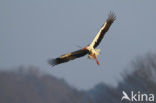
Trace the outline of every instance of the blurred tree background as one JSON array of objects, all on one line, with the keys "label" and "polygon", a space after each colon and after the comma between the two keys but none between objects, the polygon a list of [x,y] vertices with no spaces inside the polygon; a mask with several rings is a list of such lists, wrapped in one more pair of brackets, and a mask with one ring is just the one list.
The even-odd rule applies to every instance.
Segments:
[{"label": "blurred tree background", "polygon": [[[49,74],[43,73],[33,66],[25,68],[26,67],[20,67],[13,71],[7,71],[1,70],[0,73],[0,103],[119,103],[121,102],[122,92],[123,90],[130,94],[130,91],[140,91],[141,93],[145,93],[150,94],[148,93],[156,94],[156,54],[152,54],[150,53],[143,57],[138,57],[127,67],[127,71],[126,71],[121,74],[123,78],[123,80],[119,82],[117,86],[115,87],[102,83],[98,84],[93,88],[89,90],[78,90],[73,87],[69,86],[63,79],[59,79]],[[124,101],[124,103],[129,103],[128,101]]]}]

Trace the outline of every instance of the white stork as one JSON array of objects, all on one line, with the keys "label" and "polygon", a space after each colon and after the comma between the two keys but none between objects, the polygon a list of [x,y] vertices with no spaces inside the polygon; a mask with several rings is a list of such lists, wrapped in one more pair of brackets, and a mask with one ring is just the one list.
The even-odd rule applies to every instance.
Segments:
[{"label": "white stork", "polygon": [[63,63],[67,62],[71,60],[73,60],[77,58],[79,58],[86,55],[87,54],[88,54],[88,58],[91,59],[97,60],[96,61],[96,62],[99,66],[99,60],[98,62],[97,58],[100,53],[100,49],[95,49],[100,43],[106,33],[109,29],[112,23],[115,21],[116,17],[114,13],[110,12],[107,19],[105,23],[101,28],[93,40],[90,44],[90,45],[87,46],[79,50],[66,54],[54,59],[49,60],[49,64],[51,64],[53,66]]}]

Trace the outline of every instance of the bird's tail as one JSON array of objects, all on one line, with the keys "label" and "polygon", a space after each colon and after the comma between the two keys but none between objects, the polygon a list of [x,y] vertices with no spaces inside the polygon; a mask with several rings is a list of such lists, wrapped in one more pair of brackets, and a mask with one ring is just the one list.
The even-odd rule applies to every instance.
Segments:
[{"label": "bird's tail", "polygon": [[100,56],[100,51],[102,50],[99,49],[95,49],[97,57],[99,54]]}]

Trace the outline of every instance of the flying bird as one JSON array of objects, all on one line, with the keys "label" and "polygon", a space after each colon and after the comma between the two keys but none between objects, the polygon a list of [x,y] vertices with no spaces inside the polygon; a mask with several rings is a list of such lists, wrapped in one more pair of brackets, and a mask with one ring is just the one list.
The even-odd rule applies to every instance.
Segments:
[{"label": "flying bird", "polygon": [[100,43],[106,33],[109,29],[112,23],[115,21],[116,17],[114,13],[110,12],[106,21],[104,24],[98,32],[93,40],[89,45],[84,47],[84,48],[81,49],[70,53],[65,54],[57,58],[49,60],[48,62],[53,66],[63,63],[67,62],[71,60],[85,56],[87,54],[88,54],[88,58],[91,59],[96,60],[96,62],[99,66],[99,60],[98,62],[97,58],[100,53],[100,49],[95,49]]}]

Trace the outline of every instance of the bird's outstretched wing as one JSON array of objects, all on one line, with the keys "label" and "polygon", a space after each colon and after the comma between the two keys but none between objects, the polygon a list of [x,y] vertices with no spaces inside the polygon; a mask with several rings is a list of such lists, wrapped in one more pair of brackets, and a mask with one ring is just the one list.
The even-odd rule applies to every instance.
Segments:
[{"label": "bird's outstretched wing", "polygon": [[66,54],[54,59],[52,59],[48,61],[50,65],[51,64],[53,66],[63,63],[67,62],[74,59],[79,58],[86,55],[86,54],[90,52],[87,50],[79,49],[81,50],[79,50]]},{"label": "bird's outstretched wing", "polygon": [[105,23],[101,28],[95,37],[90,45],[95,48],[99,45],[105,34],[109,29],[112,23],[115,21],[116,17],[114,13],[112,12],[110,12],[107,19]]}]

